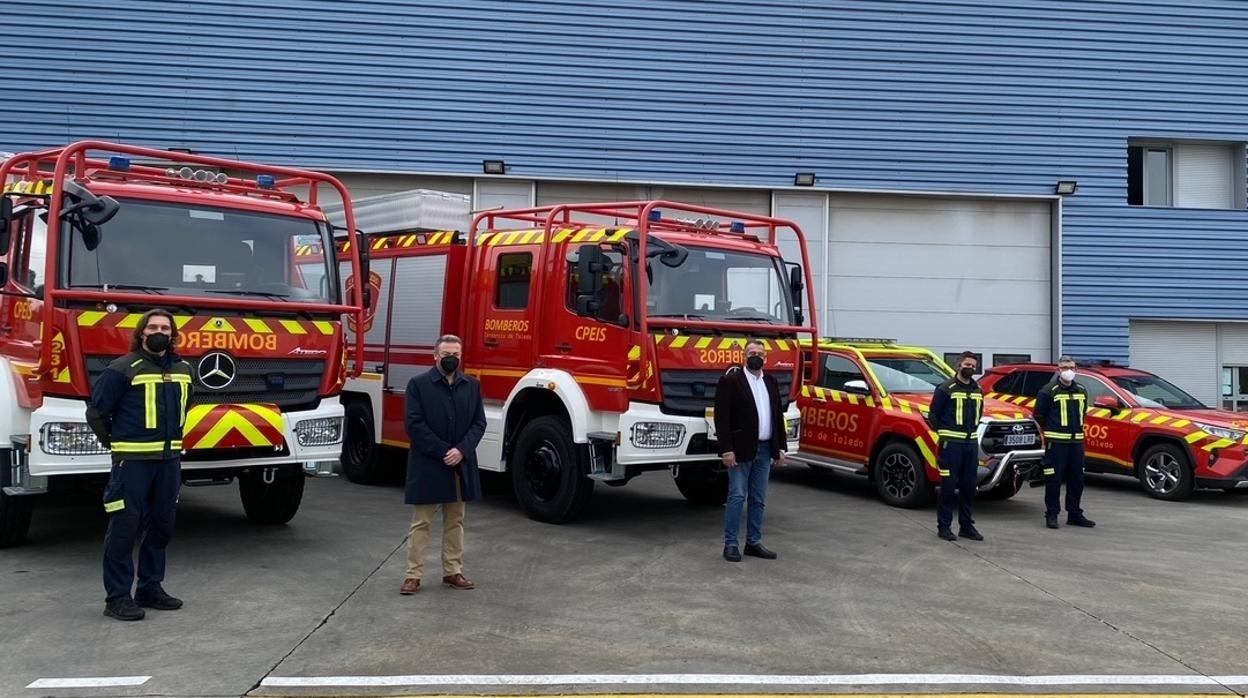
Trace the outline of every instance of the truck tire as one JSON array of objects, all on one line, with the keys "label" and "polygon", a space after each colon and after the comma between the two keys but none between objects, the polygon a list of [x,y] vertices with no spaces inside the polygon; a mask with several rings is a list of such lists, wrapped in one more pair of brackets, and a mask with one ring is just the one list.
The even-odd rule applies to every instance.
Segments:
[{"label": "truck tire", "polygon": [[569,421],[565,417],[548,415],[536,418],[523,427],[509,463],[514,491],[525,514],[534,520],[550,523],[563,523],[576,518],[590,499],[594,483],[586,475],[588,468],[587,446],[573,443]]},{"label": "truck tire", "polygon": [[674,478],[677,488],[689,503],[698,506],[721,506],[725,504],[728,492],[728,477],[727,472],[723,471],[716,472],[712,467],[695,465],[681,465]]},{"label": "truck tire", "polygon": [[240,475],[238,480],[241,500],[247,517],[252,523],[263,525],[279,525],[287,523],[294,517],[300,506],[305,484],[305,477],[299,468],[283,468],[276,473],[273,483],[265,483],[263,479],[263,469],[253,469]]},{"label": "truck tire", "polygon": [[[14,547],[26,543],[33,511],[34,496],[10,496],[0,491],[0,548]],[[11,485],[10,467],[11,449],[0,449],[0,485],[7,486]]]},{"label": "truck tire", "polygon": [[345,407],[345,430],[342,454],[340,458],[343,473],[349,481],[359,484],[377,484],[385,478],[380,456],[380,448],[375,439],[374,415],[371,408],[365,400],[352,400]]},{"label": "truck tire", "polygon": [[1168,443],[1159,443],[1148,448],[1141,455],[1137,465],[1138,478],[1144,490],[1152,497],[1168,501],[1179,501],[1189,498],[1194,488],[1194,473],[1186,452],[1176,445]]},{"label": "truck tire", "polygon": [[904,508],[919,508],[928,504],[932,499],[934,488],[927,480],[926,468],[917,451],[912,445],[899,441],[893,441],[882,448],[874,461],[872,472],[877,491],[884,502],[892,506]]}]

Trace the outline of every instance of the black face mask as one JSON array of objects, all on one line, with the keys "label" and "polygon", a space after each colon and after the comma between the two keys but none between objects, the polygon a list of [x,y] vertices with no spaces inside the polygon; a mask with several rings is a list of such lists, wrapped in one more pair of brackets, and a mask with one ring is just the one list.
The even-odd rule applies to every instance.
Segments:
[{"label": "black face mask", "polygon": [[443,356],[439,362],[439,366],[442,372],[448,375],[455,373],[459,366],[459,358],[455,356]]},{"label": "black face mask", "polygon": [[959,371],[961,377],[965,379],[970,379],[974,374],[974,369],[962,367]]},{"label": "black face mask", "polygon": [[150,352],[159,354],[169,349],[171,342],[171,336],[162,332],[158,332],[147,336],[144,341],[145,345]]},{"label": "black face mask", "polygon": [[764,358],[760,356],[747,356],[746,363],[747,368],[752,371],[758,371],[762,369],[764,362]]}]

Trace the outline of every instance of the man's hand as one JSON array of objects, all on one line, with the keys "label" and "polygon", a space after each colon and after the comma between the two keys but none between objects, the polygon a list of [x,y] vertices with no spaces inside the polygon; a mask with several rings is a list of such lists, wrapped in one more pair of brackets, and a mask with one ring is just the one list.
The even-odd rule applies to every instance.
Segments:
[{"label": "man's hand", "polygon": [[784,451],[780,451],[778,456],[772,461],[775,466],[781,467],[785,466],[787,461],[787,453]]},{"label": "man's hand", "polygon": [[448,466],[453,467],[459,465],[463,458],[463,454],[456,448],[452,448],[444,455],[443,462]]},{"label": "man's hand", "polygon": [[720,455],[725,466],[730,469],[736,467],[737,463],[735,453],[731,451]]}]

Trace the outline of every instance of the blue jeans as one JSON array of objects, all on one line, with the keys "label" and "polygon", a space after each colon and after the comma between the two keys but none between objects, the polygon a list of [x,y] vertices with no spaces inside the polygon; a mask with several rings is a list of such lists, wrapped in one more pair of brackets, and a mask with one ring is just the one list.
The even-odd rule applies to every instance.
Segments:
[{"label": "blue jeans", "polygon": [[761,543],[764,510],[772,458],[768,449],[763,446],[753,460],[746,462],[739,462],[737,466],[728,470],[729,488],[725,511],[725,546],[737,546],[742,509],[748,498],[747,532],[746,545],[756,545]]}]

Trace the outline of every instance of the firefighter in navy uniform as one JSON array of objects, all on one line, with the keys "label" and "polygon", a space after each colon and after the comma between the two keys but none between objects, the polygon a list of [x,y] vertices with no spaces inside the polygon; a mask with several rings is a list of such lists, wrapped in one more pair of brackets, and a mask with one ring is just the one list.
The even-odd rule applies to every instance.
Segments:
[{"label": "firefighter in navy uniform", "polygon": [[[111,452],[113,465],[104,495],[104,507],[109,519],[104,545],[103,578],[106,594],[105,615],[122,620],[141,620],[146,613],[139,606],[176,611],[183,603],[163,590],[167,546],[171,538],[181,481],[180,458],[185,417],[192,393],[191,367],[172,351],[178,333],[172,315],[164,310],[150,310],[141,317],[132,339],[131,352],[111,363],[93,384],[86,418],[94,433]],[[133,553],[136,542],[139,546],[137,586],[133,598],[130,591],[135,582]]]},{"label": "firefighter in navy uniform", "polygon": [[[960,537],[982,542],[984,536],[974,527],[973,506],[978,481],[979,449],[977,431],[983,408],[983,393],[974,378],[978,362],[976,355],[968,351],[960,355],[957,375],[936,387],[929,409],[928,422],[939,438],[938,467],[941,479],[937,511],[938,537],[952,542]],[[951,529],[954,499],[958,502],[959,533],[955,535]]]},{"label": "firefighter in navy uniform", "polygon": [[1090,528],[1096,524],[1082,514],[1081,501],[1084,484],[1084,418],[1088,402],[1086,389],[1075,381],[1075,360],[1069,356],[1062,356],[1058,363],[1058,375],[1038,392],[1034,414],[1045,436],[1046,448],[1043,474],[1045,478],[1046,527],[1052,529],[1059,528],[1057,519],[1061,509],[1061,486],[1066,485],[1067,524]]}]

